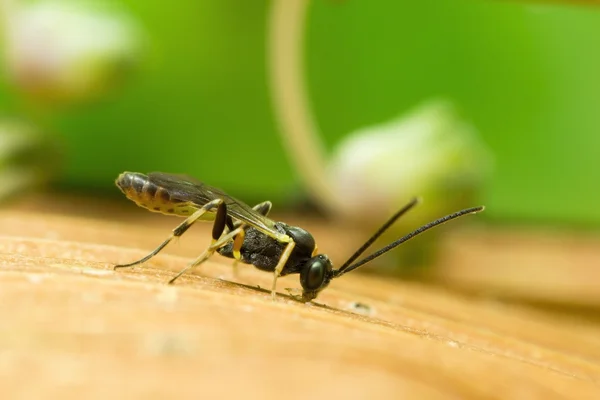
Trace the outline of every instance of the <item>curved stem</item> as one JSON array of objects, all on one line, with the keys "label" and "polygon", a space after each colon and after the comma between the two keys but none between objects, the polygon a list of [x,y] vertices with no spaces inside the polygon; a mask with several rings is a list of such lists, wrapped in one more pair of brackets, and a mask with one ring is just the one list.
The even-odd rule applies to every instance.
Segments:
[{"label": "curved stem", "polygon": [[309,192],[312,198],[331,211],[336,209],[337,199],[328,182],[326,171],[326,158],[324,146],[320,138],[317,126],[311,113],[304,78],[304,54],[305,20],[310,0],[273,0],[269,23],[267,54],[270,71],[269,77],[275,113],[279,123],[279,131],[288,154],[304,186]]}]

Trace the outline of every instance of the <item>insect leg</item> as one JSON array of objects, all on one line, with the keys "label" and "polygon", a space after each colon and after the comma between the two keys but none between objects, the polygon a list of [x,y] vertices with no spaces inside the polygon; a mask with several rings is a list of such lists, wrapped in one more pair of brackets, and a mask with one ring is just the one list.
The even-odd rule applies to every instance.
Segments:
[{"label": "insect leg", "polygon": [[[157,254],[175,237],[179,237],[184,233],[205,213],[216,207],[220,208],[220,206],[224,204],[222,199],[216,199],[206,204],[196,211],[173,230],[171,235],[162,243],[149,254],[141,259],[128,264],[115,265],[114,269],[129,267],[131,267],[145,262]],[[215,218],[215,225],[217,223],[218,218]],[[214,233],[214,225],[213,227],[213,235]]]},{"label": "insect leg", "polygon": [[[272,203],[269,201],[263,201],[252,208],[261,214],[266,217],[269,213],[272,207]],[[241,231],[239,235],[236,236],[234,244],[234,257],[235,255],[236,245],[238,245],[237,250],[241,249],[245,235],[245,231]],[[239,257],[235,257],[234,261],[232,265],[233,272],[233,276],[237,278],[238,274]],[[237,227],[241,225],[241,222],[236,222],[233,227]]]},{"label": "insect leg", "polygon": [[244,229],[243,225],[228,233],[212,243],[202,254],[187,266],[175,275],[168,283],[171,284],[182,275],[189,270],[194,267],[202,263],[208,259],[217,249],[224,245],[231,240]]},{"label": "insect leg", "polygon": [[272,207],[272,203],[269,201],[264,201],[254,206],[253,209],[257,211],[261,214],[266,217],[269,213]]},{"label": "insect leg", "polygon": [[[269,213],[272,207],[272,203],[269,201],[264,201],[254,206],[253,209],[262,215],[266,217]],[[242,222],[238,221],[235,221],[237,222],[233,223],[233,227],[236,228],[240,226]]]},{"label": "insect leg", "polygon": [[275,299],[276,289],[276,282],[289,258],[295,246],[295,243],[292,239],[286,246],[284,250],[274,271],[274,276],[271,293],[273,299]]},{"label": "insect leg", "polygon": [[242,229],[239,232],[235,237],[234,240],[232,251],[235,260],[237,261],[241,260],[241,250],[245,237],[245,232],[244,227],[246,226],[241,226]]}]

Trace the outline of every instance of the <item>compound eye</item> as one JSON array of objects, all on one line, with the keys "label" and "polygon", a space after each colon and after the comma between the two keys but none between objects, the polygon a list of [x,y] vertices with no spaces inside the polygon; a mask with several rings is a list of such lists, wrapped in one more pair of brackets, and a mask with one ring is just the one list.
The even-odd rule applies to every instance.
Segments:
[{"label": "compound eye", "polygon": [[317,261],[312,262],[310,266],[304,274],[301,274],[302,282],[301,281],[302,287],[306,290],[311,291],[319,289],[323,284],[325,279],[326,271],[326,267],[324,262],[320,260],[315,260]]}]

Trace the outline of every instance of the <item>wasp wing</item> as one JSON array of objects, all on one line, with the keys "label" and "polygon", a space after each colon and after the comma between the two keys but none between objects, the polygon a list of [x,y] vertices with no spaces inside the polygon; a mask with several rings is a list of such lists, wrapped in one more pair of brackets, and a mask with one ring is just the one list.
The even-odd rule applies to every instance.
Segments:
[{"label": "wasp wing", "polygon": [[158,186],[167,190],[171,198],[179,201],[192,203],[200,207],[213,200],[218,199],[223,199],[227,208],[227,213],[232,217],[244,223],[252,226],[266,234],[273,237],[278,238],[283,234],[275,228],[275,222],[262,215],[245,203],[227,194],[222,190],[206,184],[190,176],[157,172],[152,172],[147,175],[149,180]]}]

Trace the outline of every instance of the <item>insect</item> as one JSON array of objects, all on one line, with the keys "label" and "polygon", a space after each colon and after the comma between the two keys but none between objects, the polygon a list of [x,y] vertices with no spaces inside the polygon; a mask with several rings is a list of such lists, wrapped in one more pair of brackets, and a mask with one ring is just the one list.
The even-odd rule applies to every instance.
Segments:
[{"label": "insect", "polygon": [[272,206],[271,202],[266,201],[252,207],[230,196],[221,190],[187,176],[156,172],[145,174],[124,171],[114,182],[128,198],[148,210],[169,215],[188,217],[174,229],[169,237],[145,257],[128,264],[115,265],[115,269],[135,266],[145,262],[160,252],[173,238],[182,236],[196,221],[213,221],[211,244],[203,252],[170,280],[169,285],[187,271],[205,261],[216,252],[240,262],[253,265],[259,269],[273,273],[271,293],[275,299],[277,277],[298,273],[302,290],[301,296],[294,296],[298,301],[307,302],[312,300],[335,279],[371,261],[410,239],[438,225],[465,215],[483,211],[483,206],[465,209],[433,221],[400,238],[359,261],[354,261],[399,218],[416,205],[419,200],[415,198],[399,210],[386,222],[339,268],[335,269],[327,255],[318,253],[316,243],[312,235],[304,229],[271,220],[268,216]]}]

